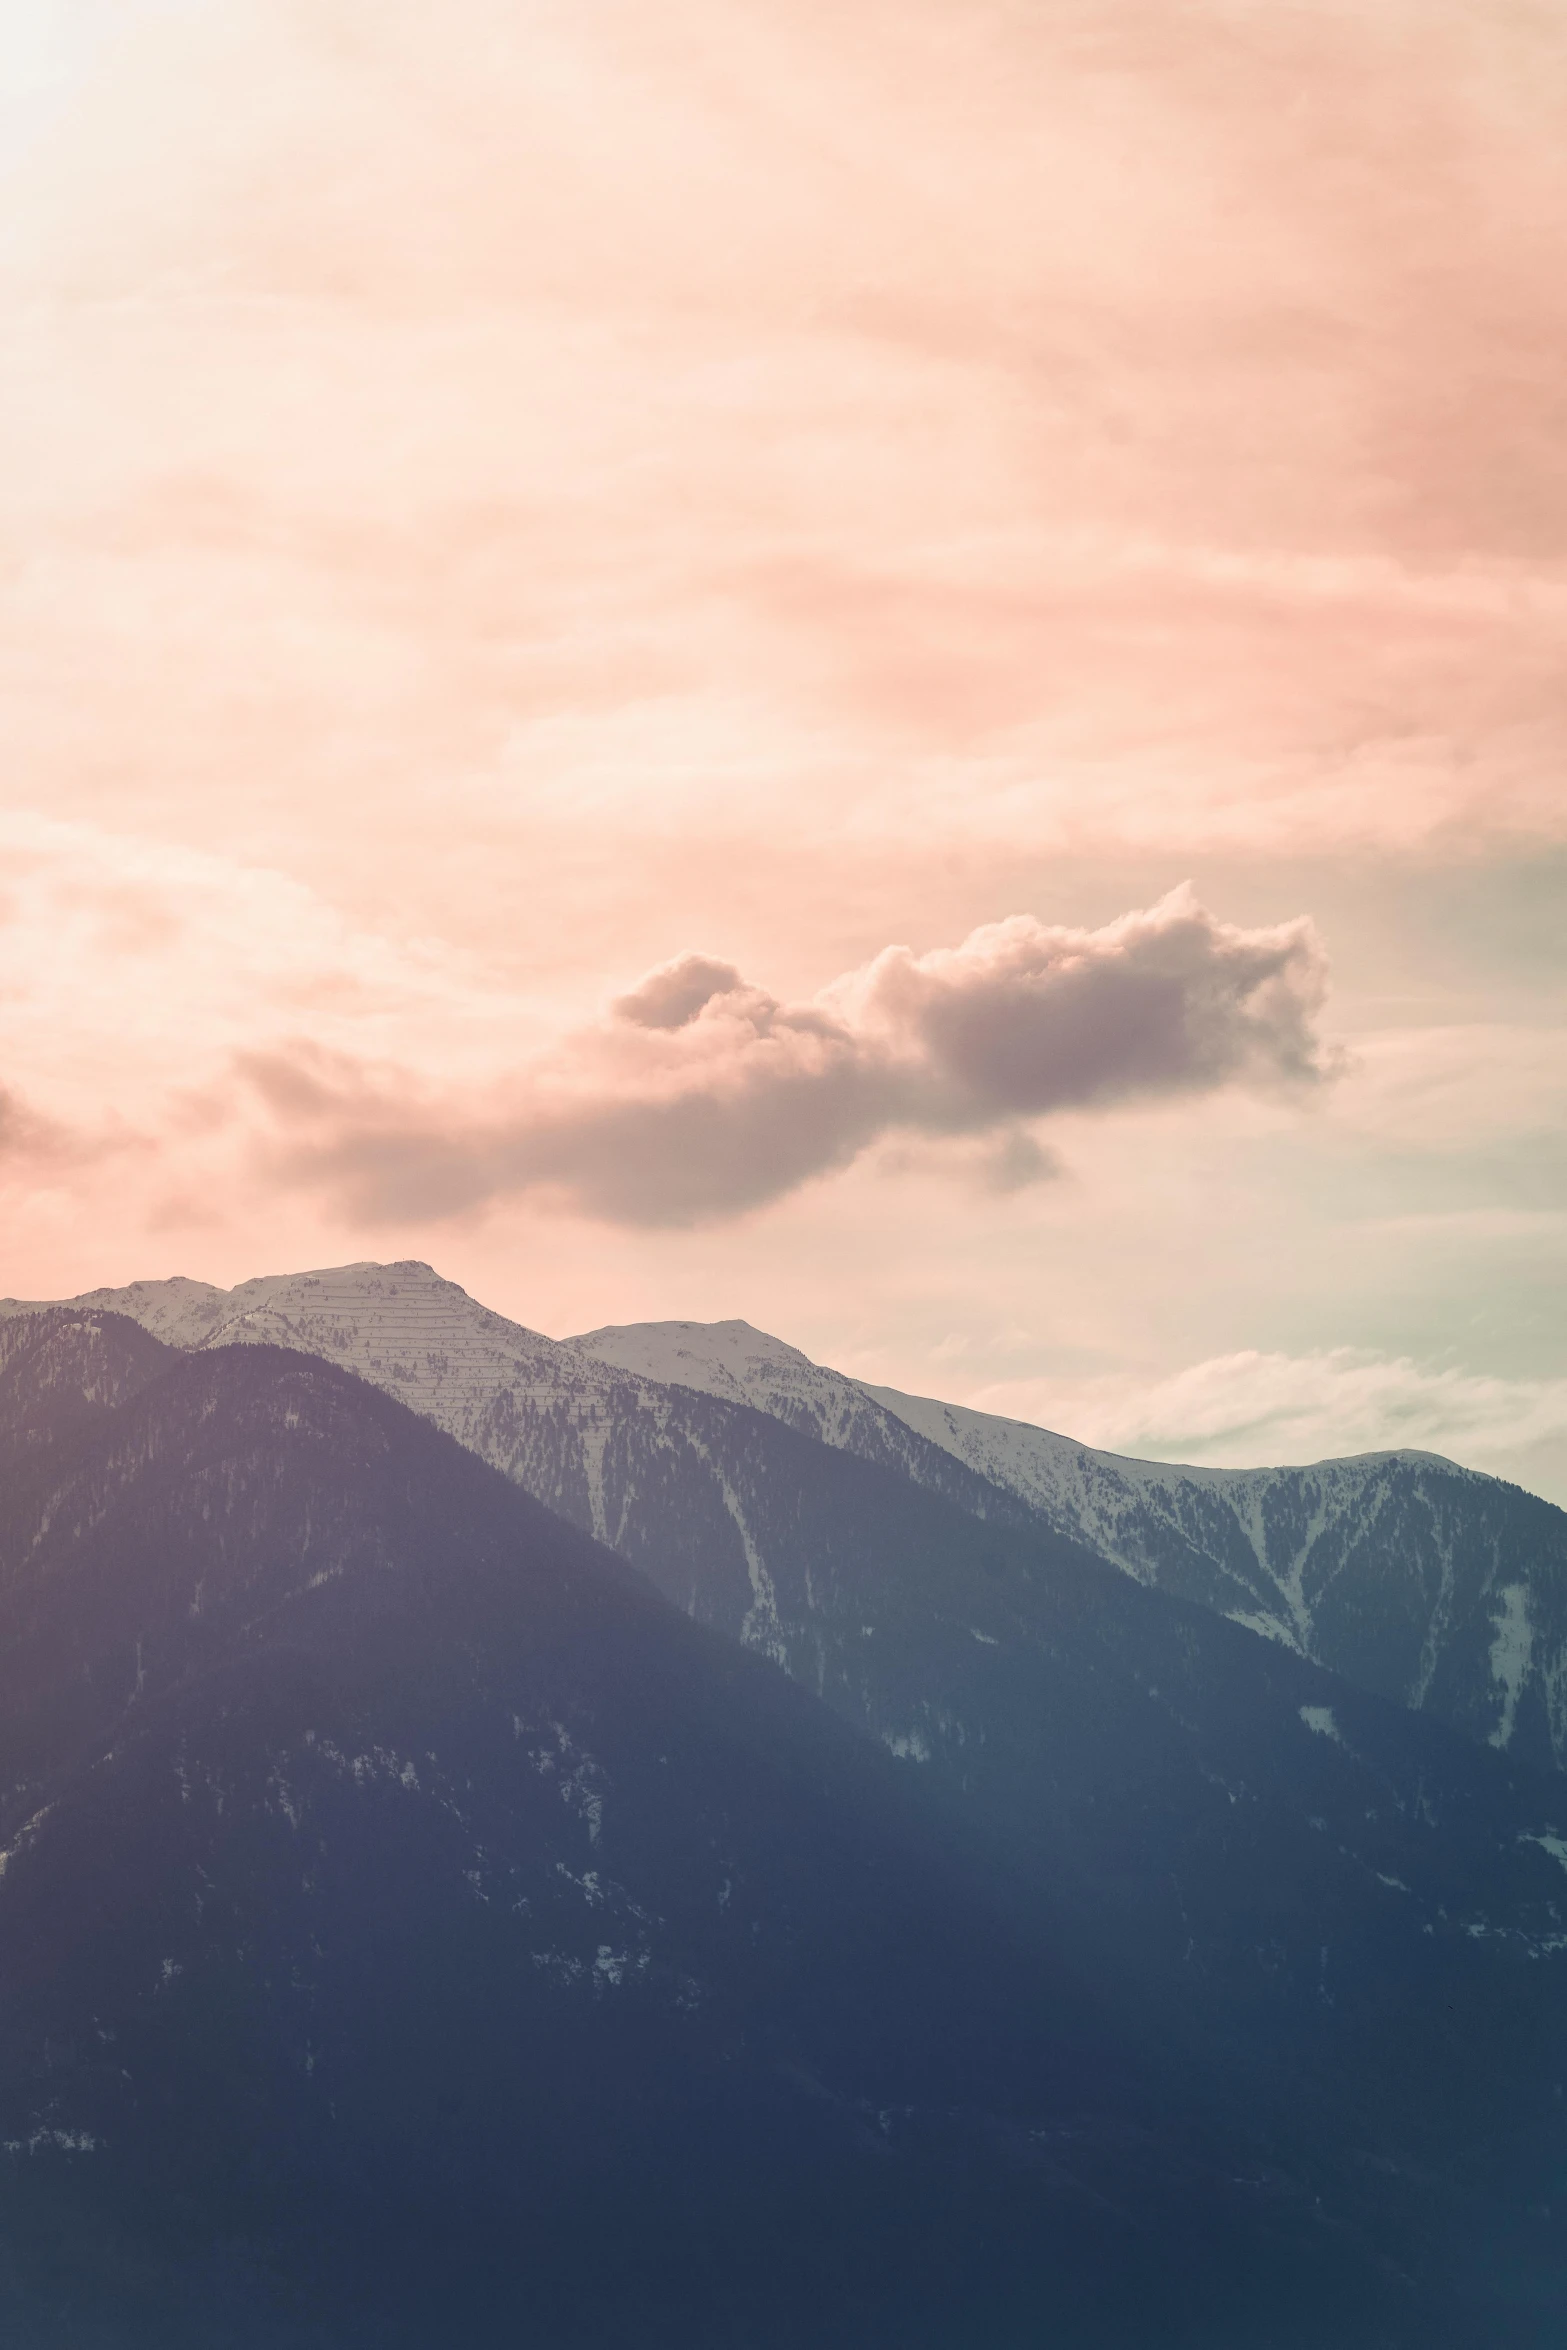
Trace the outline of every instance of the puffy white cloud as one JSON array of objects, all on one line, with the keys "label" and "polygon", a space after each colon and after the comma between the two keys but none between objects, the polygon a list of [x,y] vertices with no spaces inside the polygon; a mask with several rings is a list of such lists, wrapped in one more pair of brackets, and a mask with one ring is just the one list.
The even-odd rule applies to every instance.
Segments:
[{"label": "puffy white cloud", "polygon": [[312,1049],[246,1055],[243,1067],[285,1133],[275,1171],[288,1181],[328,1190],[357,1218],[460,1213],[507,1194],[543,1190],[579,1211],[626,1224],[687,1224],[741,1212],[848,1162],[880,1134],[999,1135],[1013,1175],[1046,1171],[1020,1138],[1018,1122],[1063,1109],[1102,1108],[1134,1096],[1202,1093],[1231,1083],[1310,1088],[1332,1073],[1313,1026],[1327,985],[1324,957],[1308,921],[1249,931],[1218,922],[1185,890],[1092,932],[1049,926],[1023,915],[977,930],[958,947],[921,955],[893,946],[805,1003],[785,1004],[726,964],[688,953],[653,973],[613,1005],[610,1017],[517,1076],[503,1104],[457,1103]]}]

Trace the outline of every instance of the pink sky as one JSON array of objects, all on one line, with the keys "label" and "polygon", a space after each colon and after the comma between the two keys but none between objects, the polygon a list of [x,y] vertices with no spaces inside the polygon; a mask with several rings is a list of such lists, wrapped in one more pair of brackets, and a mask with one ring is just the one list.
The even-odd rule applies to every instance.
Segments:
[{"label": "pink sky", "polygon": [[[954,0],[570,0],[13,0],[0,26],[4,779],[0,818],[0,1289],[40,1296],[176,1270],[217,1280],[368,1255],[426,1257],[497,1307],[554,1332],[653,1315],[743,1315],[848,1368],[1141,1447],[1236,1460],[1423,1442],[1567,1496],[1563,873],[1567,871],[1567,20],[1553,4]],[[1211,925],[1178,977],[1213,1013],[1201,1067],[1142,1051],[1126,1014],[1102,1084],[1021,1091],[985,1057],[1018,1003],[1058,1040],[1066,964],[1120,1006],[1155,907],[1189,878]],[[689,1027],[652,1029],[609,1008],[686,953],[736,974]],[[1303,920],[1286,1006],[1223,992],[1262,935]],[[690,1179],[673,1222],[639,1192],[655,1114]],[[1023,964],[965,940],[1017,917]],[[1314,1079],[1283,1067],[1297,1017]]]}]

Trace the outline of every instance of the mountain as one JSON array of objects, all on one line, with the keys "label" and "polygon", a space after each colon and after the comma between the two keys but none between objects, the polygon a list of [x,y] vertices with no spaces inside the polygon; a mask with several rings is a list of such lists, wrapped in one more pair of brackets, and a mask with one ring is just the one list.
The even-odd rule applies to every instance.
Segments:
[{"label": "mountain", "polygon": [[[331,1361],[395,1395],[544,1502],[629,1557],[645,1549],[643,1502],[677,1527],[680,1547],[702,1549],[739,1568],[751,1588],[746,1644],[775,1654],[768,1552],[746,1517],[714,1444],[714,1433],[733,1426],[734,1407],[716,1405],[688,1388],[640,1377],[493,1314],[423,1264],[403,1262],[261,1278],[226,1292],[180,1278],[94,1292],[70,1304],[126,1315],[167,1344],[194,1350],[241,1344],[281,1345]],[[875,1406],[865,1411],[890,1431],[886,1464],[976,1515],[1022,1526],[1031,1516],[1022,1504]],[[11,1300],[0,1302],[0,1319],[37,1310]]]},{"label": "mountain", "polygon": [[[1131,1460],[1089,1448],[1041,1428],[847,1379],[741,1322],[645,1324],[603,1329],[567,1342],[577,1351],[644,1376],[744,1402],[869,1459],[890,1461],[912,1433],[1023,1503],[1042,1524],[1112,1561],[1139,1581],[1217,1611],[1395,1702],[1421,1709],[1538,1767],[1567,1767],[1567,1513],[1510,1485],[1422,1452],[1385,1452],[1298,1468],[1213,1470]],[[923,1483],[928,1455],[910,1448],[903,1465]]]},{"label": "mountain", "polygon": [[15,2350],[430,2350],[434,2344],[709,2348],[1037,2343],[1041,2309],[1064,2350],[1160,2342],[1310,2350],[1483,2340],[1388,2263],[1355,2216],[1324,2217],[1315,2178],[1345,2159],[1316,2127],[1275,2148],[1235,2128],[1198,2078],[1119,2016],[894,1761],[771,1666],[692,1623],[607,1552],[386,1395],[331,1365],[261,1345],[176,1354],[111,1315],[15,1317],[0,1335],[0,2147],[0,2323]]},{"label": "mountain", "polygon": [[745,1406],[908,1478],[994,1525],[1036,1523],[1112,1562],[1137,1580],[1221,1613],[1396,1703],[1419,1708],[1535,1767],[1567,1768],[1567,1514],[1516,1488],[1419,1452],[1382,1453],[1300,1469],[1206,1470],[1121,1459],[1033,1426],[853,1382],[743,1323],[654,1323],[598,1330],[560,1344],[491,1312],[419,1263],[264,1277],[227,1292],[188,1280],[136,1283],[71,1302],[122,1312],[178,1347],[262,1341],[318,1353],[389,1389],[534,1493],[619,1549],[635,1543],[636,1496],[676,1478],[693,1525],[744,1552],[754,1584],[747,1641],[777,1653],[769,1596],[772,1564],[709,1461],[703,1418],[683,1397]]},{"label": "mountain", "polygon": [[[1050,1905],[1056,1930],[1086,1969],[1169,2033],[1244,2078],[1254,2104],[1328,2093],[1358,2105],[1382,2160],[1483,2163],[1515,2132],[1554,2130],[1567,2027],[1567,1902],[1561,1781],[1532,1774],[1210,1613],[1153,1591],[1039,1524],[998,1526],[889,1472],[712,1398],[708,1453],[768,1572],[770,1654],[915,1770],[981,1844]],[[754,1596],[747,1564],[688,1534],[679,1488],[639,1495],[628,1552],[679,1606],[740,1642],[752,1636]]]},{"label": "mountain", "polygon": [[[1203,2107],[1246,2153],[1250,2176],[1275,2176],[1418,2277],[1441,2277],[1455,2323],[1504,2311],[1499,2342],[1526,2343],[1567,2309],[1559,2182],[1567,2168],[1560,2089],[1567,2074],[1567,1814],[1559,1782],[1354,1688],[1288,1648],[1135,1580],[888,1414],[897,1465],[866,1458],[733,1398],[655,1380],[503,1324],[419,1267],[300,1277],[245,1310],[240,1335],[333,1346],[612,1534],[622,1557],[739,1652],[760,1647],[846,1724],[877,1741],[916,1801],[1075,1981],[1093,1981],[1122,2035],[1161,2051],[1177,2112]],[[194,1361],[244,1361],[240,1348],[207,1348]]]}]

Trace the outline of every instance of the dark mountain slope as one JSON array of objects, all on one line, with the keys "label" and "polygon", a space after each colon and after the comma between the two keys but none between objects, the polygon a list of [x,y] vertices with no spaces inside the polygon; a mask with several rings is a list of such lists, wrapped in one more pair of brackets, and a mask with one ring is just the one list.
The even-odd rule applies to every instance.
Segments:
[{"label": "dark mountain slope", "polygon": [[1567,1514],[1537,1496],[1428,1453],[1385,1452],[1297,1467],[1226,1471],[1168,1467],[1097,1454],[1039,1430],[902,1397],[924,1427],[949,1429],[960,1458],[991,1469],[1050,1526],[1113,1560],[1140,1581],[1259,1630],[1377,1695],[1424,1712],[1538,1770],[1567,1767]]},{"label": "dark mountain slope", "polygon": [[[1556,1774],[1532,1775],[1431,1720],[1366,1695],[1289,1651],[1203,1610],[1143,1588],[1063,1537],[991,1523],[885,1472],[717,1399],[692,1397],[704,1409],[704,1466],[726,1501],[722,1519],[692,1521],[684,1479],[638,1466],[619,1545],[676,1603],[739,1641],[756,1640],[839,1713],[878,1737],[987,1850],[1047,1906],[1054,1937],[1122,2006],[1212,2066],[1275,2146],[1338,2151],[1317,2175],[1329,2199],[1387,2195],[1387,2227],[1418,2206],[1453,2231],[1460,2203],[1498,2215],[1556,2197],[1567,2154],[1560,2086],[1567,2074],[1567,1809]],[[605,1490],[618,1490],[621,1430],[609,1430],[603,1453]],[[1559,2252],[1545,2222],[1536,2233],[1549,2293]],[[1455,2201],[1425,2199],[1434,2178]]]},{"label": "dark mountain slope", "polygon": [[34,1453],[104,1419],[168,1366],[170,1350],[120,1314],[41,1313],[0,1320],[0,1475],[10,1476]]},{"label": "dark mountain slope", "polygon": [[1171,2105],[1180,2083],[1150,2067],[1004,1900],[931,1826],[916,1783],[769,1666],[683,1620],[614,1560],[390,1399],[323,1363],[255,1347],[154,1362],[102,1316],[33,1333],[36,1396],[13,1357],[14,1443],[0,1491],[0,1836],[1,2318],[17,2349],[441,2344],[930,2345],[1280,2344],[1282,2350],[1470,2339],[1313,2213],[1307,2184]]}]

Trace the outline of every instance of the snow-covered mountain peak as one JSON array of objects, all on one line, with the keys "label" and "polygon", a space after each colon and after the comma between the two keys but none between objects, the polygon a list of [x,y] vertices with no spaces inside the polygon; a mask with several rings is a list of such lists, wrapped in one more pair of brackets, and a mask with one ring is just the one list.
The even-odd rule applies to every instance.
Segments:
[{"label": "snow-covered mountain peak", "polygon": [[[96,1289],[64,1302],[75,1306],[123,1313],[168,1344],[187,1349],[242,1342],[298,1344],[289,1334],[301,1316],[360,1319],[367,1316],[398,1324],[428,1326],[474,1318],[501,1326],[542,1348],[551,1342],[493,1315],[422,1261],[410,1260],[387,1264],[366,1260],[339,1267],[254,1277],[228,1290],[181,1276]],[[34,1301],[0,1300],[0,1316],[38,1309]]]},{"label": "snow-covered mountain peak", "polygon": [[583,1355],[653,1379],[767,1409],[771,1403],[761,1401],[794,1388],[811,1389],[833,1377],[798,1350],[740,1319],[714,1322],[663,1321],[605,1327],[566,1339],[565,1344]]},{"label": "snow-covered mountain peak", "polygon": [[178,1276],[166,1279],[137,1281],[119,1289],[101,1288],[64,1301],[0,1300],[0,1316],[7,1317],[43,1310],[46,1305],[58,1302],[89,1310],[101,1310],[125,1314],[166,1344],[189,1348],[201,1344],[208,1333],[229,1315],[231,1293],[204,1282]]},{"label": "snow-covered mountain peak", "polygon": [[[325,1357],[397,1395],[477,1450],[488,1450],[479,1434],[501,1395],[515,1404],[601,1403],[617,1381],[614,1372],[487,1308],[420,1260],[384,1264],[371,1261],[248,1280],[227,1291],[180,1277],[88,1292],[70,1304],[123,1313],[169,1344],[191,1349],[237,1344],[271,1344]],[[21,1301],[0,1302],[0,1313],[36,1310]]]},{"label": "snow-covered mountain peak", "polygon": [[564,1343],[584,1356],[668,1385],[681,1386],[760,1410],[821,1441],[882,1461],[906,1465],[909,1423],[847,1376],[815,1362],[794,1347],[740,1319],[709,1323],[674,1321],[608,1327],[571,1338]]}]

